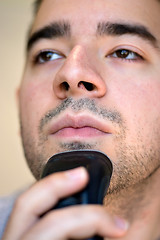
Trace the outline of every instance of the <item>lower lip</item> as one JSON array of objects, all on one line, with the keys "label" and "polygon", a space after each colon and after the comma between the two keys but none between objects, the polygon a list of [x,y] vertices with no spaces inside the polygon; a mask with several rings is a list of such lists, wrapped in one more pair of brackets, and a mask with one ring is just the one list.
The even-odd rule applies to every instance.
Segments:
[{"label": "lower lip", "polygon": [[66,127],[68,128],[64,128],[56,132],[55,135],[58,137],[84,137],[82,138],[91,137],[96,137],[104,135],[105,133],[97,129],[90,127],[86,127],[78,128]]}]

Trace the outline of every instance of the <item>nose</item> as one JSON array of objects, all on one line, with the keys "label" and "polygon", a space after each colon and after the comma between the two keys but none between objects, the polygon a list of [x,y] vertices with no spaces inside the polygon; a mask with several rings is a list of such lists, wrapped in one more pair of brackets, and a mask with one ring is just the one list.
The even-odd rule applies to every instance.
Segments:
[{"label": "nose", "polygon": [[103,97],[106,93],[106,85],[104,81],[98,73],[95,68],[91,63],[83,47],[81,46],[77,46],[72,49],[72,50],[66,59],[64,63],[60,69],[57,73],[53,82],[53,86],[54,94],[60,99],[64,99],[70,97],[80,97],[99,98]]}]

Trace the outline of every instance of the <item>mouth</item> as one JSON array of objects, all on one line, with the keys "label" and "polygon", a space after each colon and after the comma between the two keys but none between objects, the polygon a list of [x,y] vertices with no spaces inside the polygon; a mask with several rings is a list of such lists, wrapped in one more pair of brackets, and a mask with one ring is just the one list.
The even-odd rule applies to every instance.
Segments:
[{"label": "mouth", "polygon": [[58,138],[79,138],[90,138],[103,136],[107,134],[111,134],[111,131],[104,121],[100,119],[97,119],[91,116],[85,115],[74,115],[66,114],[62,117],[57,119],[56,121],[52,122],[51,126],[49,130],[49,134],[52,135],[56,136]]}]

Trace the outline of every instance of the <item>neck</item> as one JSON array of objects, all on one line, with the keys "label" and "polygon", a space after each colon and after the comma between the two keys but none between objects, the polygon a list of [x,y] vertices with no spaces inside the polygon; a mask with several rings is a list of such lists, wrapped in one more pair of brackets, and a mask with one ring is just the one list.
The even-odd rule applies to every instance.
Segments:
[{"label": "neck", "polygon": [[127,236],[126,236],[125,240],[154,240],[160,240],[160,193],[159,189],[160,183],[160,169],[158,169],[153,175],[146,179],[142,182],[135,185],[127,189],[124,189],[117,193],[105,196],[104,203],[108,212],[112,214],[118,215],[126,219],[130,222],[130,229]]}]

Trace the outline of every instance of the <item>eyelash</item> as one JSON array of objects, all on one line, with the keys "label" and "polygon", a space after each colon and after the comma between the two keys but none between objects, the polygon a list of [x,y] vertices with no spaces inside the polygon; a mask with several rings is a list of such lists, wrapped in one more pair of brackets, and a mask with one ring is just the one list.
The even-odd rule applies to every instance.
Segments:
[{"label": "eyelash", "polygon": [[[42,50],[44,51],[40,51],[33,59],[33,63],[36,65],[37,64],[45,64],[47,62],[56,60],[60,59],[64,57],[64,55],[55,51],[51,50]],[[49,57],[51,58],[55,58],[51,60],[52,59],[49,59]],[[57,57],[54,56],[57,55]],[[47,58],[48,56],[48,60]],[[47,59],[44,59],[45,58]]]},{"label": "eyelash", "polygon": [[[121,60],[122,61],[133,61],[131,62],[135,61],[144,60],[144,58],[139,54],[133,51],[128,49],[122,48],[123,49],[119,49],[108,55],[108,57],[117,58]],[[128,55],[129,57],[129,55],[133,56],[129,59]],[[122,54],[122,57],[118,56],[118,55]]]},{"label": "eyelash", "polygon": [[[123,48],[121,49],[119,49],[106,56],[107,57],[118,59],[122,61],[130,61],[134,62],[135,61],[144,60],[144,58],[139,54],[133,51]],[[64,56],[64,55],[55,51],[51,50],[44,50],[40,52],[34,57],[33,62],[35,65],[42,64],[46,64],[44,63],[48,62],[60,59],[66,56]],[[132,55],[131,59],[128,58],[129,55]],[[57,57],[54,56],[57,55]],[[122,55],[121,57],[119,56]],[[124,54],[124,58],[123,56]],[[47,58],[48,56],[48,60]],[[44,59],[45,58],[47,59]]]}]

